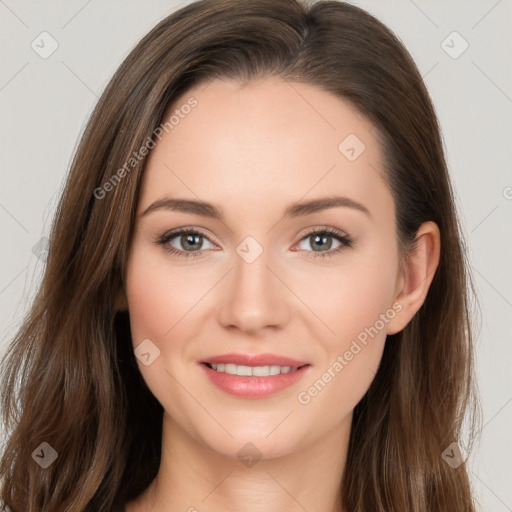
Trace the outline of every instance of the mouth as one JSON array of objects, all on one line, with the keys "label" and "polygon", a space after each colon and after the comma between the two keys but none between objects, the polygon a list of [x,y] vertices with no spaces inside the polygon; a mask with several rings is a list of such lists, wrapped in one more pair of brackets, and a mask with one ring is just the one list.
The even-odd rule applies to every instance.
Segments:
[{"label": "mouth", "polygon": [[212,370],[216,372],[245,377],[266,377],[290,373],[294,372],[303,367],[308,366],[308,364],[293,367],[289,366],[272,365],[258,366],[251,366],[231,364],[225,364],[221,363],[217,364],[209,363],[202,363]]},{"label": "mouth", "polygon": [[295,384],[309,373],[312,365],[303,361],[267,354],[255,355],[227,354],[223,356],[213,357],[206,361],[201,361],[199,366],[201,367],[211,383],[224,392],[237,397],[246,399],[251,398],[264,398],[277,393]]}]

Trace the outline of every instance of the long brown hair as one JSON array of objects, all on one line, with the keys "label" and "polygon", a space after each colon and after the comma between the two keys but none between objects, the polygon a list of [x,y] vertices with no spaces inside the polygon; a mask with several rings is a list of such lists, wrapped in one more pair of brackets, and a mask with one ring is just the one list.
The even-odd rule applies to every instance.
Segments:
[{"label": "long brown hair", "polygon": [[[145,157],[132,159],[154,134],[170,104],[194,85],[220,77],[242,82],[270,76],[315,85],[349,102],[374,124],[382,149],[387,180],[396,206],[396,231],[401,257],[412,247],[419,225],[430,220],[438,224],[441,235],[440,261],[425,302],[404,330],[388,337],[379,370],[365,396],[355,408],[345,472],[340,487],[340,498],[346,510],[380,512],[475,511],[466,464],[448,464],[442,454],[459,436],[466,420],[469,424],[466,452],[472,445],[478,403],[473,374],[473,347],[470,291],[474,291],[434,108],[416,65],[398,38],[373,16],[353,5],[335,1],[266,0],[203,0],[186,5],[157,24],[128,55],[107,86],[91,116],[74,157],[52,227],[44,278],[31,307],[2,364],[2,402],[7,441],[0,463],[1,499],[13,512],[108,511],[138,496],[157,475],[161,452],[162,408],[142,380],[134,357],[127,312],[115,312],[114,297],[122,285]],[[57,452],[57,459],[46,469],[35,463],[33,452],[45,441]],[[122,177],[108,190],[103,186],[115,175]]]}]

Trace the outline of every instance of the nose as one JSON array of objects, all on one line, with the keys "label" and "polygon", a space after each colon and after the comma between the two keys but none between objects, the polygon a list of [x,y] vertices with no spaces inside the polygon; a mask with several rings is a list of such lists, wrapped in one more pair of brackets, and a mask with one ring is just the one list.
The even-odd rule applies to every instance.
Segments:
[{"label": "nose", "polygon": [[289,297],[291,293],[283,282],[284,280],[275,269],[268,255],[270,251],[263,251],[251,264],[235,253],[234,258],[234,268],[226,277],[219,312],[219,321],[225,328],[236,329],[251,334],[255,334],[267,328],[282,328],[287,324],[290,315],[289,306]]}]

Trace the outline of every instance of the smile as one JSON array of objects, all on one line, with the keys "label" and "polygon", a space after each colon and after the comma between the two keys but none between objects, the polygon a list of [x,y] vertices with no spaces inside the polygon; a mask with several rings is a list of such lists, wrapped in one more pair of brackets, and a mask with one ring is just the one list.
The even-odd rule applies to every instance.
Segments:
[{"label": "smile", "polygon": [[305,376],[311,370],[311,364],[296,367],[275,365],[255,366],[238,365],[230,363],[203,363],[199,365],[206,374],[209,380],[215,387],[228,394],[239,398],[248,399],[265,398],[275,394],[295,384]]},{"label": "smile", "polygon": [[217,372],[226,373],[232,375],[244,376],[265,377],[276,375],[284,374],[296,371],[300,367],[280,366],[275,365],[269,366],[253,366],[255,367],[232,364],[212,364],[206,363],[209,367]]}]

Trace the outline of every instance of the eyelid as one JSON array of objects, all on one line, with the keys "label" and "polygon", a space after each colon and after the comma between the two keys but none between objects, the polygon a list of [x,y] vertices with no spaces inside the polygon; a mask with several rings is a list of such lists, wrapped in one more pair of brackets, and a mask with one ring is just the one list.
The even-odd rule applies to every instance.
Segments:
[{"label": "eyelid", "polygon": [[172,229],[165,232],[161,235],[156,235],[155,242],[164,238],[172,238],[180,234],[186,233],[197,234],[201,235],[212,243],[219,245],[216,241],[212,240],[214,237],[209,234],[201,228],[193,226],[185,226],[173,229]]},{"label": "eyelid", "polygon": [[327,226],[318,225],[311,228],[301,235],[301,240],[306,237],[314,233],[328,233],[339,237],[343,237],[350,238],[350,236],[345,232],[339,229],[333,227]]}]

